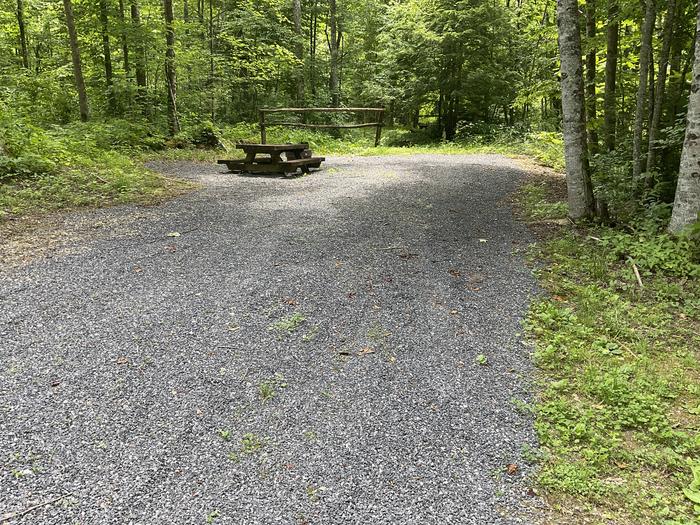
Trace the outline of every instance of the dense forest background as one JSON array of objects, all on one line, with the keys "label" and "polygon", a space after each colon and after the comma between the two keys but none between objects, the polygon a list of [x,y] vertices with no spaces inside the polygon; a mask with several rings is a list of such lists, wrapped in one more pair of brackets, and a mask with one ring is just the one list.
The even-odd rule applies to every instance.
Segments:
[{"label": "dense forest background", "polygon": [[[260,107],[291,106],[307,107],[340,106],[386,107],[387,124],[408,132],[385,136],[385,144],[399,146],[439,142],[523,140],[531,132],[552,132],[556,143],[562,120],[556,5],[550,0],[198,0],[0,0],[0,103],[3,152],[9,159],[31,154],[17,125],[54,129],[81,120],[114,124],[99,132],[136,147],[160,147],[168,134],[178,144],[211,140],[214,128],[255,121]],[[673,201],[684,133],[694,53],[696,5],[689,0],[660,0],[644,2],[590,0],[580,6],[578,21],[584,58],[587,144],[599,216],[627,218],[640,212],[667,219]],[[25,169],[21,161],[4,159],[15,171]],[[41,170],[41,162],[31,158],[26,171]]]}]

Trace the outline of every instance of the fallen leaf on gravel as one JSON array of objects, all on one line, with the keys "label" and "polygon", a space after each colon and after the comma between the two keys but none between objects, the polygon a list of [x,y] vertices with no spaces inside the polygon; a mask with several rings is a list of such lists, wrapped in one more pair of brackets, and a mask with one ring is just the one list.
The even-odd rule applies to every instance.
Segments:
[{"label": "fallen leaf on gravel", "polygon": [[60,381],[59,380],[56,380],[52,381],[50,386],[52,387],[56,387],[60,385]]},{"label": "fallen leaf on gravel", "polygon": [[449,272],[451,275],[457,278],[458,278],[461,276],[461,272],[459,270],[455,269],[450,269]]},{"label": "fallen leaf on gravel", "polygon": [[182,235],[179,232],[175,231],[174,231],[167,234],[167,237],[179,237]]},{"label": "fallen leaf on gravel", "polygon": [[479,239],[480,244],[481,243],[485,243],[488,242],[487,239]]},{"label": "fallen leaf on gravel", "polygon": [[349,356],[351,355],[351,352],[345,349],[338,351],[339,356],[340,355]]},{"label": "fallen leaf on gravel", "polygon": [[402,253],[398,255],[400,258],[405,260],[416,257],[419,255],[415,253]]},{"label": "fallen leaf on gravel", "polygon": [[122,356],[118,358],[117,357],[116,363],[120,365],[123,365],[128,363],[128,361],[127,357]]},{"label": "fallen leaf on gravel", "polygon": [[172,253],[176,251],[177,250],[176,246],[171,244],[172,245],[166,245],[164,248],[165,251]]},{"label": "fallen leaf on gravel", "polygon": [[356,292],[349,292],[347,295],[348,298],[351,299],[355,298],[356,294]]},{"label": "fallen leaf on gravel", "polygon": [[507,468],[507,472],[509,475],[513,475],[517,472],[518,468],[518,466],[514,464],[508,464],[506,468]]},{"label": "fallen leaf on gravel", "polygon": [[136,273],[141,273],[143,271],[141,267],[137,266],[136,265],[133,269],[133,272]]},{"label": "fallen leaf on gravel", "polygon": [[389,362],[393,364],[397,361],[397,358],[393,355],[389,357]]},{"label": "fallen leaf on gravel", "polygon": [[450,315],[456,315],[458,314],[458,310],[452,310],[448,313],[450,313]]},{"label": "fallen leaf on gravel", "polygon": [[555,301],[560,302],[566,302],[566,299],[563,297],[559,295],[554,295],[553,298]]},{"label": "fallen leaf on gravel", "polygon": [[369,347],[364,347],[359,351],[358,355],[362,356],[370,354],[375,353],[375,350],[373,348]]},{"label": "fallen leaf on gravel", "polygon": [[292,298],[288,298],[284,300],[285,303],[289,305],[295,306],[299,303],[294,299]]}]

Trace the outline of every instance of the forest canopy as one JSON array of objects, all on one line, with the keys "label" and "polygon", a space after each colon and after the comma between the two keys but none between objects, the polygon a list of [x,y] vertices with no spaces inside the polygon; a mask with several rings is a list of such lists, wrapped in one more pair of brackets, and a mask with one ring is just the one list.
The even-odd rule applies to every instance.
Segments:
[{"label": "forest canopy", "polygon": [[[385,107],[388,127],[410,131],[386,140],[387,145],[500,140],[517,141],[534,131],[560,133],[563,119],[556,3],[548,0],[68,0],[0,0],[0,125],[4,155],[18,157],[18,126],[66,126],[78,120],[111,123],[112,142],[142,148],[163,145],[159,137],[173,136],[175,146],[206,140],[214,128],[256,122],[259,108],[282,106],[313,107]],[[625,220],[640,213],[662,221],[670,217],[685,130],[695,45],[696,4],[688,0],[659,0],[644,2],[590,0],[578,6],[575,23],[580,39],[584,84],[587,155],[598,216]]]}]

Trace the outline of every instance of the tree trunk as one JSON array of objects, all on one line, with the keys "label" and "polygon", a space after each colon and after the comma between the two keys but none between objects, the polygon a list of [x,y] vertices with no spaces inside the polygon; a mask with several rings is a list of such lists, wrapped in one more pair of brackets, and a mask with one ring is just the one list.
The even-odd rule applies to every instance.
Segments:
[{"label": "tree trunk", "polygon": [[143,40],[143,36],[141,33],[141,22],[139,6],[137,0],[131,0],[130,6],[132,23],[136,33],[137,43],[136,50],[135,71],[137,87],[137,99],[142,108],[144,114],[148,114],[148,110],[146,103],[147,82],[145,60],[145,46]]},{"label": "tree trunk", "polygon": [[188,0],[184,0],[183,11],[183,19],[185,23],[189,23],[189,5]]},{"label": "tree trunk", "polygon": [[121,27],[120,30],[120,37],[123,55],[123,64],[125,75],[127,78],[130,72],[129,53],[125,17],[125,7],[124,0],[119,0],[119,15]]},{"label": "tree trunk", "polygon": [[647,89],[649,66],[651,55],[651,44],[656,15],[654,0],[646,0],[646,6],[644,19],[641,31],[641,43],[639,63],[639,82],[637,91],[636,104],[634,133],[633,140],[633,177],[635,181],[639,178],[643,170],[642,166],[643,162],[642,155],[642,137],[645,118],[645,103],[647,95]]},{"label": "tree trunk", "polygon": [[618,56],[619,34],[619,22],[617,18],[619,10],[617,0],[609,0],[607,25],[606,34],[606,57],[605,80],[604,112],[605,128],[605,143],[607,151],[614,151],[616,142],[616,125],[617,121],[616,100],[616,77]]},{"label": "tree trunk", "polygon": [[561,66],[561,82],[563,123],[569,214],[572,219],[579,219],[591,216],[594,210],[594,203],[588,157],[585,118],[582,53],[579,26],[578,0],[557,0],[557,19],[559,31],[559,46]]},{"label": "tree trunk", "polygon": [[174,17],[172,0],[163,0],[164,15],[166,28],[166,47],[165,76],[167,92],[168,108],[168,122],[171,135],[177,134],[180,130],[180,128],[177,111],[177,92],[176,75],[175,46]]},{"label": "tree trunk", "polygon": [[595,0],[586,0],[586,35],[588,42],[589,49],[586,58],[586,110],[588,127],[588,146],[591,153],[596,153],[598,149],[598,134],[596,128],[597,111],[596,92],[596,58],[597,50],[592,44],[596,35],[596,7]]},{"label": "tree trunk", "polygon": [[215,69],[214,54],[215,50],[214,27],[213,4],[213,0],[209,0],[209,56],[209,79],[208,84],[211,91],[210,96],[210,114],[212,122],[215,120],[215,74]]},{"label": "tree trunk", "polygon": [[17,0],[17,17],[20,40],[21,51],[22,59],[22,63],[24,68],[29,69],[29,56],[27,40],[26,33],[24,13],[24,0]]},{"label": "tree trunk", "polygon": [[688,105],[686,133],[682,153],[674,205],[669,230],[675,233],[679,232],[696,221],[700,212],[700,53],[696,51],[700,49],[700,1],[698,1],[698,8],[695,43],[696,54],[694,58],[693,77]]},{"label": "tree trunk", "polygon": [[304,105],[304,79],[303,62],[304,56],[302,28],[302,15],[301,0],[293,0],[293,17],[296,36],[295,55],[299,62],[296,84],[296,93],[297,105],[302,106]]},{"label": "tree trunk", "polygon": [[318,0],[314,0],[313,2],[310,26],[310,44],[309,48],[310,58],[309,70],[310,68],[309,76],[312,96],[315,98],[316,94],[316,54],[317,46],[318,24]]},{"label": "tree trunk", "polygon": [[337,7],[336,0],[329,0],[329,22],[330,34],[329,41],[330,63],[330,77],[331,107],[338,107],[340,102],[338,65],[339,63],[339,40],[341,37],[338,30],[337,15]]},{"label": "tree trunk", "polygon": [[114,112],[116,108],[116,103],[113,85],[113,72],[111,56],[111,49],[109,35],[109,21],[106,0],[99,0],[99,9],[104,59],[105,78],[107,89],[107,95],[110,112]]},{"label": "tree trunk", "polygon": [[71,0],[63,0],[66,23],[71,51],[75,84],[78,93],[79,101],[80,118],[84,122],[89,120],[89,110],[88,101],[82,68],[82,64],[75,25]]},{"label": "tree trunk", "polygon": [[654,97],[654,107],[649,129],[648,137],[647,172],[653,171],[656,163],[656,153],[657,147],[656,142],[663,110],[663,106],[668,65],[672,38],[675,13],[675,0],[668,0],[668,5],[666,17],[664,24],[662,40],[662,47],[659,59],[659,66]]}]

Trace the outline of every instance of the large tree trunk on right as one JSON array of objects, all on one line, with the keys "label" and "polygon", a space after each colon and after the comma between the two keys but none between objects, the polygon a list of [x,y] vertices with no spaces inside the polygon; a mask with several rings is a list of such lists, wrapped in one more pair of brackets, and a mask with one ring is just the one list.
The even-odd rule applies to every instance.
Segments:
[{"label": "large tree trunk on right", "polygon": [[338,107],[340,103],[339,80],[339,41],[341,37],[338,29],[336,0],[329,0],[329,19],[330,33],[329,42],[330,64],[330,79],[331,103],[331,107]]},{"label": "large tree trunk on right", "polygon": [[71,0],[63,0],[64,9],[73,65],[74,79],[79,99],[80,119],[85,122],[89,120],[89,110],[87,94],[84,80],[80,53],[74,19],[72,4]]},{"label": "large tree trunk on right", "polygon": [[559,31],[559,46],[561,66],[561,82],[564,144],[565,148],[566,175],[569,209],[569,214],[572,219],[580,219],[593,215],[594,203],[589,165],[586,134],[584,100],[583,72],[578,5],[577,0],[557,0],[557,19]]},{"label": "large tree trunk on right", "polygon": [[674,205],[669,230],[676,233],[698,220],[698,214],[700,214],[700,51],[700,0],[698,6],[695,52],[693,71],[693,76],[687,114],[687,125],[680,166]]},{"label": "large tree trunk on right", "polygon": [[22,60],[23,67],[27,69],[29,68],[29,58],[27,41],[25,24],[24,11],[24,0],[17,0],[17,17],[20,40]]},{"label": "large tree trunk on right", "polygon": [[634,132],[633,139],[633,177],[636,182],[643,171],[642,165],[643,163],[642,152],[642,139],[644,123],[646,116],[644,111],[647,94],[649,66],[651,55],[651,46],[656,14],[654,0],[646,0],[646,6],[644,20],[642,25],[640,54],[639,63],[639,82],[637,91]]},{"label": "large tree trunk on right", "polygon": [[660,124],[663,107],[670,50],[672,41],[675,12],[675,0],[668,0],[667,14],[664,23],[661,54],[659,60],[659,68],[655,92],[653,112],[649,128],[648,139],[647,168],[647,172],[651,172],[655,169],[657,145],[656,142]]},{"label": "large tree trunk on right", "polygon": [[180,130],[179,121],[177,111],[177,85],[176,81],[175,44],[174,19],[172,0],[163,0],[164,15],[166,28],[166,50],[165,71],[168,106],[168,122],[171,135],[177,134]]},{"label": "large tree trunk on right", "polygon": [[607,151],[611,151],[615,149],[616,141],[616,128],[617,122],[616,99],[616,81],[618,54],[619,36],[619,22],[617,18],[619,13],[617,0],[609,0],[607,25],[606,32],[606,55],[605,78],[604,112],[605,130],[605,144]]}]

